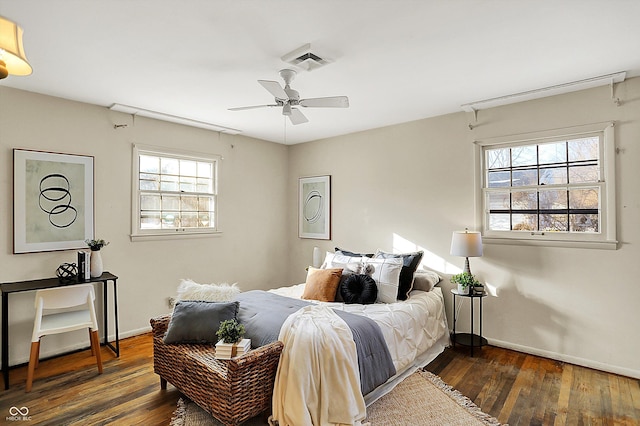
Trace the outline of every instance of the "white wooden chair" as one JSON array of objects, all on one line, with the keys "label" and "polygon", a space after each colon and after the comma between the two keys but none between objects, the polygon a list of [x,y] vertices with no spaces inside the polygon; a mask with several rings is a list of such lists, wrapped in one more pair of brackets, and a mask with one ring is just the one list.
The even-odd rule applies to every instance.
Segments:
[{"label": "white wooden chair", "polygon": [[[42,336],[69,332],[85,328],[89,329],[89,333],[92,355],[95,355],[99,373],[103,372],[99,340],[98,325],[94,305],[95,295],[92,283],[40,290],[36,291],[35,303],[36,313],[31,343],[31,347],[26,386],[26,393],[31,391],[35,368],[38,366],[39,358],[40,340]],[[46,313],[51,310],[64,310],[63,312]]]}]

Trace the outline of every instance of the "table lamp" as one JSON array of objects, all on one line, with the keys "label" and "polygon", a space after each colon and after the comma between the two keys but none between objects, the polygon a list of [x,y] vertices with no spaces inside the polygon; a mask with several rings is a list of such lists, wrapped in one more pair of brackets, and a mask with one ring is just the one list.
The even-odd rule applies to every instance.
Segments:
[{"label": "table lamp", "polygon": [[456,256],[465,257],[465,263],[464,272],[471,274],[468,257],[481,257],[483,253],[482,239],[480,232],[469,232],[466,227],[464,231],[453,231],[450,254]]}]

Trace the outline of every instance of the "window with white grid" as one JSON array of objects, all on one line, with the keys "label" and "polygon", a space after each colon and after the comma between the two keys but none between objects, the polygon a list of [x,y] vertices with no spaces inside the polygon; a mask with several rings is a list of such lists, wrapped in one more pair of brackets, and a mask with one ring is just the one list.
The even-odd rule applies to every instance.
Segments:
[{"label": "window with white grid", "polygon": [[613,138],[613,125],[604,130],[553,136],[536,139],[481,144],[481,216],[484,239],[494,243],[500,240],[545,243],[552,245],[564,245],[597,243],[603,248],[615,248],[615,216]]},{"label": "window with white grid", "polygon": [[134,188],[132,237],[174,235],[204,234],[217,232],[217,172],[219,157],[215,156],[142,146],[134,146],[133,164]]}]

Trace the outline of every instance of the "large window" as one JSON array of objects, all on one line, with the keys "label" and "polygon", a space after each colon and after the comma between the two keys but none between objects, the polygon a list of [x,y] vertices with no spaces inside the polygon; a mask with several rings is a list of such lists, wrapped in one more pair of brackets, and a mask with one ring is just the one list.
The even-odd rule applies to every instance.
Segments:
[{"label": "large window", "polygon": [[219,157],[139,146],[134,146],[133,167],[134,188],[132,237],[172,235],[203,234],[217,232],[217,170]]},{"label": "large window", "polygon": [[486,238],[517,240],[524,242],[598,243],[602,247],[615,248],[615,216],[613,158],[611,154],[613,139],[613,126],[610,131],[604,130],[514,142],[488,143],[481,144],[482,178],[482,215],[483,231]]}]

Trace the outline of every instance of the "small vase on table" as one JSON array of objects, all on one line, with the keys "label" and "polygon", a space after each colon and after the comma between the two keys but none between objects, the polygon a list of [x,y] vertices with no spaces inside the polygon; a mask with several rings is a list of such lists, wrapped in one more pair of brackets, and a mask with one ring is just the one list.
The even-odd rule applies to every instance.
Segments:
[{"label": "small vase on table", "polygon": [[90,263],[90,275],[93,279],[101,276],[103,272],[103,263],[100,250],[91,250]]}]

